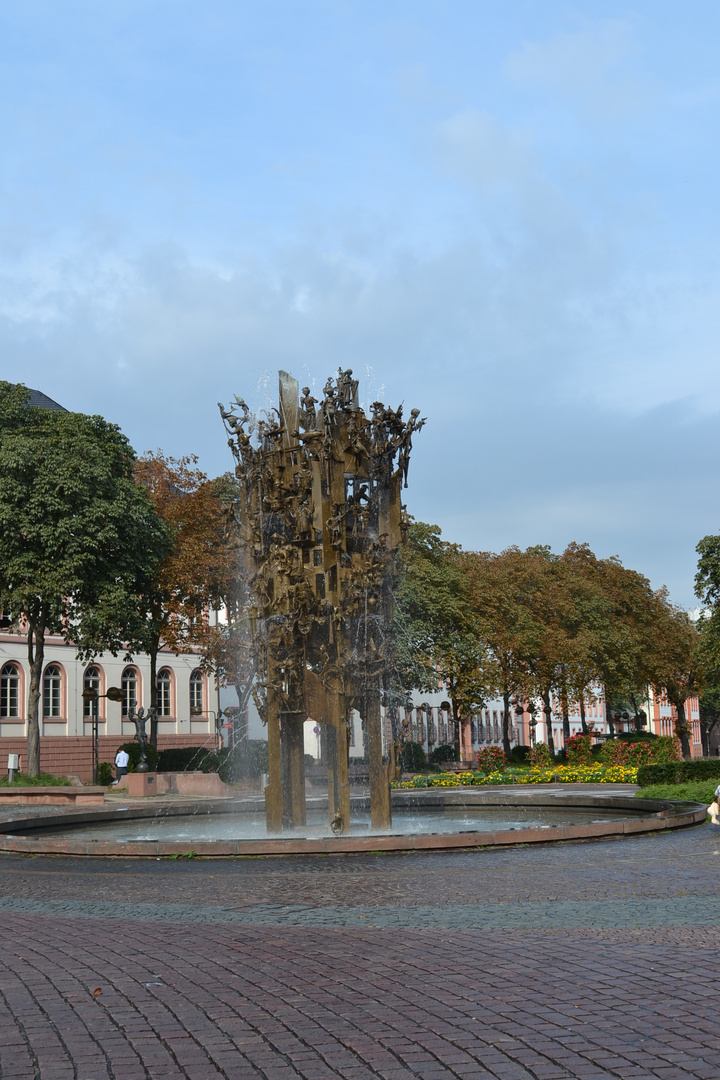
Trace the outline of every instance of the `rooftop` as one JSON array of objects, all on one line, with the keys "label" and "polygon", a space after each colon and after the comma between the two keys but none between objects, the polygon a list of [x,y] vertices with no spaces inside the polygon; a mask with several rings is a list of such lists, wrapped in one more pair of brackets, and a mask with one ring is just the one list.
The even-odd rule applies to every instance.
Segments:
[{"label": "rooftop", "polygon": [[36,407],[62,411],[67,411],[65,408],[46,395],[41,391],[28,388],[29,394],[29,404]]}]

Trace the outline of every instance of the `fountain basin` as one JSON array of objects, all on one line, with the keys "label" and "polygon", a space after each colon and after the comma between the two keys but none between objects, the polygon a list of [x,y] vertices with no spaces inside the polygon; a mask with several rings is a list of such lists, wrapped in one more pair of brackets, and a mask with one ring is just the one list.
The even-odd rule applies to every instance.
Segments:
[{"label": "fountain basin", "polygon": [[225,856],[273,854],[314,854],[473,848],[614,836],[688,826],[705,821],[706,806],[690,802],[636,799],[627,795],[584,794],[574,791],[487,792],[463,789],[393,792],[393,827],[382,833],[370,829],[369,800],[361,797],[352,800],[353,820],[349,834],[333,836],[327,824],[327,804],[321,799],[308,799],[308,825],[272,836],[265,833],[263,803],[258,799],[229,799],[150,806],[128,806],[82,813],[78,811],[0,821],[0,851],[108,856],[177,856],[192,852],[198,856]]}]

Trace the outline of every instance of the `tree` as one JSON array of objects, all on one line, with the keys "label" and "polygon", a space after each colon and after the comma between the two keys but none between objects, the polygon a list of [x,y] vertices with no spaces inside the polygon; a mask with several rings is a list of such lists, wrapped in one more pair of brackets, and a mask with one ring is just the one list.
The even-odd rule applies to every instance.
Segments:
[{"label": "tree", "polygon": [[[202,665],[216,672],[222,656],[222,630],[209,624],[209,608],[221,605],[230,593],[236,570],[235,548],[227,524],[227,479],[223,477],[212,480],[195,467],[197,459],[191,455],[175,460],[159,451],[143,455],[135,465],[135,477],[147,492],[170,537],[171,547],[159,565],[143,598],[143,620],[132,646],[147,653],[150,659],[150,679],[151,707],[155,708],[157,700],[157,660],[160,649],[165,646],[177,654],[187,648],[198,647]],[[157,717],[151,721],[150,744],[157,746]]]},{"label": "tree", "polygon": [[46,634],[61,634],[84,659],[106,649],[115,655],[138,628],[138,601],[168,548],[168,536],[145,491],[133,479],[134,452],[118,428],[99,417],[30,407],[26,389],[4,382],[0,384],[0,604],[27,633],[30,674],[27,703],[28,743],[28,773],[35,776],[40,770],[39,708]]},{"label": "tree", "polygon": [[513,546],[500,554],[471,552],[463,555],[461,561],[470,596],[471,609],[477,622],[477,631],[487,650],[484,672],[486,694],[500,694],[503,699],[503,748],[506,755],[510,755],[510,712],[512,698],[519,702],[528,691],[528,658],[537,650],[541,630],[523,600],[526,590],[525,574],[528,568],[528,561],[524,553]]},{"label": "tree", "polygon": [[699,696],[699,716],[702,748],[704,757],[710,756],[710,736],[720,721],[720,684],[715,683],[705,686]]},{"label": "tree", "polygon": [[675,733],[680,740],[684,759],[691,757],[690,730],[686,714],[686,701],[701,690],[699,663],[699,632],[687,612],[671,604],[664,589],[656,593],[653,615],[653,646],[650,655],[650,681],[658,694],[664,692],[676,710]]},{"label": "tree", "polygon": [[397,639],[397,666],[401,687],[406,691],[415,690],[436,691],[439,679],[446,686],[452,707],[458,747],[461,716],[468,714],[486,699],[486,687],[484,670],[485,650],[471,606],[468,584],[459,548],[442,540],[439,527],[412,521],[401,549],[399,586],[396,595],[395,616]]}]

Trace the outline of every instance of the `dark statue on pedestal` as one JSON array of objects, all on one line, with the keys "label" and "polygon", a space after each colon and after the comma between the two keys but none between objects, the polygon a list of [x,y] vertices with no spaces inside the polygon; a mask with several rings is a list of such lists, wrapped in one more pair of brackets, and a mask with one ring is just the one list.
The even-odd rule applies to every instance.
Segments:
[{"label": "dark statue on pedestal", "polygon": [[240,485],[239,527],[252,602],[255,702],[268,729],[269,783],[265,793],[268,831],[305,824],[304,721],[309,718],[322,727],[328,768],[330,826],[337,835],[349,831],[348,722],[353,708],[362,714],[369,758],[372,827],[379,830],[391,825],[389,781],[395,768],[392,740],[383,756],[382,703],[393,661],[392,602],[396,557],[405,521],[400,489],[406,481],[413,435],[424,426],[417,409],[404,422],[401,406],[395,411],[375,401],[370,420],[358,406],[358,384],[350,370],[339,369],[336,380],[328,379],[320,402],[285,371],[279,374],[279,407],[267,420],[256,420],[240,397],[227,410],[220,406]]}]

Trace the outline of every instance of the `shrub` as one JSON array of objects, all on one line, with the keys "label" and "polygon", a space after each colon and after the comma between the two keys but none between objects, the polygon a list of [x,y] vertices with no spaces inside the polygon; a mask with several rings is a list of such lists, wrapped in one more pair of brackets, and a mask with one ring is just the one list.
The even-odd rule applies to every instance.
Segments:
[{"label": "shrub", "polygon": [[114,778],[113,765],[108,762],[101,762],[98,766],[98,784],[105,786],[109,786],[113,782]]},{"label": "shrub", "polygon": [[[136,740],[122,744],[121,748],[127,752],[129,757],[128,768],[128,772],[136,772],[140,759],[140,745]],[[146,751],[146,761],[150,771],[155,771],[157,766],[158,756],[158,752],[155,748],[148,744]]]},{"label": "shrub", "polygon": [[503,751],[500,747],[492,746],[485,746],[477,754],[477,771],[485,775],[497,772],[503,772],[507,766],[507,760]]},{"label": "shrub", "polygon": [[[641,731],[643,732],[621,732],[616,735],[615,738],[621,741],[629,742],[652,741],[661,738],[652,732]],[[667,738],[666,736],[662,738]]]},{"label": "shrub", "polygon": [[675,736],[664,736],[651,739],[644,738],[628,740],[619,738],[606,741],[599,759],[608,764],[627,765],[639,767],[646,764],[681,760],[681,750],[679,742]]},{"label": "shrub", "polygon": [[703,759],[660,762],[642,765],[638,770],[638,784],[642,787],[659,784],[678,784],[689,781],[715,780],[720,782],[720,758]]},{"label": "shrub", "polygon": [[530,752],[530,746],[519,745],[511,748],[509,759],[510,763],[516,765],[526,764],[529,760]]},{"label": "shrub", "polygon": [[540,742],[530,749],[529,760],[532,767],[549,767],[552,763],[552,757],[548,746],[544,743]]},{"label": "shrub", "polygon": [[433,763],[441,763],[455,760],[455,747],[449,744],[441,744],[433,750],[430,756],[430,761]]},{"label": "shrub", "polygon": [[652,751],[648,742],[635,742],[631,743],[613,739],[605,741],[600,757],[601,762],[611,765],[634,765],[638,766],[648,763],[651,759]]},{"label": "shrub", "polygon": [[218,762],[218,771],[221,779],[225,782],[230,782],[260,777],[264,773],[268,773],[269,769],[268,758],[268,743],[263,740],[244,740],[235,745],[231,750],[222,750],[216,755]]},{"label": "shrub", "polygon": [[675,735],[656,737],[656,741],[653,744],[654,751],[652,760],[655,762],[661,762],[682,761],[682,750],[680,741]]},{"label": "shrub", "polygon": [[206,759],[213,757],[213,752],[204,747],[203,746],[175,747],[162,750],[158,754],[157,772],[216,771],[210,767],[206,767]]},{"label": "shrub", "polygon": [[567,754],[570,764],[575,765],[591,765],[593,762],[591,742],[591,736],[579,733],[569,738],[567,746]]},{"label": "shrub", "polygon": [[35,776],[29,776],[21,773],[17,773],[14,780],[11,785],[6,776],[0,778],[0,786],[18,786],[22,787],[29,786],[72,786],[72,782],[68,777],[62,776],[56,776],[52,774],[42,773]]},{"label": "shrub", "polygon": [[402,747],[400,757],[400,764],[404,772],[418,772],[427,766],[427,757],[423,747],[419,743],[411,742],[406,742]]},{"label": "shrub", "polygon": [[635,798],[666,798],[680,800],[688,800],[708,804],[712,801],[718,778],[708,781],[690,781],[680,784],[656,784],[645,787],[635,793]]}]

